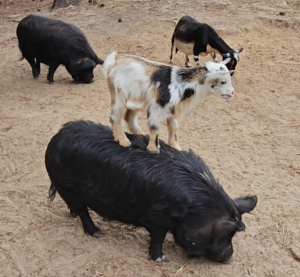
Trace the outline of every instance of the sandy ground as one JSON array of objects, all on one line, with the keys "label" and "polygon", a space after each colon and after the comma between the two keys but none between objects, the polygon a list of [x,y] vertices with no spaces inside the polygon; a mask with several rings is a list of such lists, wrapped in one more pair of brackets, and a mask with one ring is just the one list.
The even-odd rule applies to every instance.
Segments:
[{"label": "sandy ground", "polygon": [[[300,1],[185,1],[104,1],[105,7],[84,3],[77,7],[49,12],[51,1],[34,1],[0,5],[0,183],[0,276],[212,276],[300,276],[300,263],[291,256],[290,247],[300,256],[300,214],[300,129],[299,58],[300,50],[299,23]],[[177,19],[184,13],[192,16],[215,27],[229,45],[234,48],[244,47],[236,72],[232,79],[236,95],[230,102],[211,97],[186,116],[180,124],[178,138],[183,149],[192,149],[204,159],[231,197],[235,197],[247,194],[258,194],[259,204],[252,214],[247,214],[243,218],[247,227],[246,232],[239,233],[234,237],[235,261],[228,265],[218,264],[202,259],[188,259],[174,243],[172,237],[168,235],[163,248],[170,261],[160,266],[149,260],[147,255],[149,238],[147,232],[142,229],[133,230],[119,223],[104,222],[97,215],[93,214],[96,225],[100,226],[105,235],[99,240],[84,235],[80,220],[71,218],[66,206],[58,195],[50,206],[47,201],[49,181],[44,164],[44,155],[48,142],[64,123],[71,120],[86,119],[108,124],[110,98],[100,65],[95,69],[95,83],[75,85],[64,68],[60,67],[55,75],[55,85],[49,85],[46,80],[47,68],[42,65],[42,74],[38,80],[33,80],[29,64],[25,61],[17,61],[20,57],[15,31],[19,20],[37,10],[46,15],[74,23],[84,31],[95,51],[103,59],[111,50],[138,55],[162,62],[168,62],[171,36]],[[173,63],[184,66],[184,55],[179,52]],[[142,127],[146,130],[145,114],[141,114],[140,120]],[[166,139],[166,125],[161,138]],[[281,17],[278,12],[286,12]],[[209,60],[206,56],[201,62]]]}]

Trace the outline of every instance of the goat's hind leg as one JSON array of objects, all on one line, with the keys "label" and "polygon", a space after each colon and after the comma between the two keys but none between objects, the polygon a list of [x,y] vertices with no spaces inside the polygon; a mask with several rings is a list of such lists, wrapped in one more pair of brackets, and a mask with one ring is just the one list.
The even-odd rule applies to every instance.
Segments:
[{"label": "goat's hind leg", "polygon": [[127,109],[125,113],[125,114],[124,118],[127,123],[129,129],[132,134],[141,135],[143,135],[143,133],[139,125],[138,124],[137,120],[138,110]]},{"label": "goat's hind leg", "polygon": [[121,122],[121,120],[125,111],[125,105],[121,104],[123,103],[118,103],[121,101],[116,101],[114,105],[113,103],[112,110],[110,117],[110,120],[114,137],[116,141],[118,141],[121,146],[125,147],[129,147],[131,143],[122,129]]},{"label": "goat's hind leg", "polygon": [[109,89],[111,93],[112,105],[112,109],[110,117],[111,127],[115,141],[118,141],[121,146],[125,147],[129,147],[131,143],[129,139],[127,137],[122,129],[121,125],[121,121],[125,111],[126,107],[124,102],[120,98],[119,92],[115,90],[114,86],[109,80],[108,85]]}]

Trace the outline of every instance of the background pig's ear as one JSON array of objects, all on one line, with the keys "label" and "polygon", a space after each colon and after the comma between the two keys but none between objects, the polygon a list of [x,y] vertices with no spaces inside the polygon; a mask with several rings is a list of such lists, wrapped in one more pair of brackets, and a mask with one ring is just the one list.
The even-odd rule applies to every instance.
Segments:
[{"label": "background pig's ear", "polygon": [[241,213],[241,214],[248,213],[254,209],[257,203],[258,199],[256,195],[252,195],[254,196],[250,196],[242,197],[234,199],[235,204],[237,205]]}]

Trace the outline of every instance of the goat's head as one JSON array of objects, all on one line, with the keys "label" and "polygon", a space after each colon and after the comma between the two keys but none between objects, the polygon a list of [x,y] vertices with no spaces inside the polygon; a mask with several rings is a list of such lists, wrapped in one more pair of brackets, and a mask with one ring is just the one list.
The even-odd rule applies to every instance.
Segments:
[{"label": "goat's head", "polygon": [[208,86],[208,88],[209,92],[218,97],[220,97],[224,99],[228,99],[232,98],[234,93],[234,89],[231,83],[231,77],[230,75],[234,72],[233,70],[229,71],[226,66],[226,64],[232,59],[228,58],[220,63],[208,62],[205,64],[207,70],[205,82]]},{"label": "goat's head", "polygon": [[[238,55],[243,49],[244,48],[239,48],[239,49],[235,51],[231,51],[227,53],[222,55],[223,57],[223,61],[224,61],[228,58],[230,58],[230,61],[226,64],[226,68],[227,66],[228,70],[232,70],[234,71],[236,67],[237,63],[239,60],[239,55]],[[234,72],[233,73],[232,71],[231,76],[233,76]]]}]

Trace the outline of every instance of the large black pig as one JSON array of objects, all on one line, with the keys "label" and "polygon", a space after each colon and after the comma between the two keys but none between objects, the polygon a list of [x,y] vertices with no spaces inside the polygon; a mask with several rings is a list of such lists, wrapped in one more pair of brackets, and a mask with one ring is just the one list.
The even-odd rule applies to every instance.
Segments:
[{"label": "large black pig", "polygon": [[72,215],[81,217],[84,232],[96,238],[100,238],[100,230],[95,225],[89,215],[88,208],[92,209],[104,218],[143,227],[150,233],[151,238],[149,251],[150,258],[158,262],[168,261],[162,251],[162,245],[168,230],[172,233],[176,242],[191,256],[204,256],[218,262],[229,262],[233,253],[232,238],[237,231],[245,231],[245,226],[242,220],[242,214],[252,211],[257,203],[257,196],[247,196],[232,200],[213,176],[203,160],[192,152],[178,151],[160,140],[160,155],[153,155],[146,150],[149,141],[147,136],[127,135],[131,142],[130,148],[124,148],[114,141],[111,129],[105,126],[88,121],[67,122],[51,140],[48,146],[45,157],[45,163],[51,182],[49,193],[49,199],[53,200],[57,191],[68,206]]},{"label": "large black pig", "polygon": [[103,60],[97,57],[82,31],[74,25],[66,23],[60,20],[53,19],[40,15],[30,14],[20,21],[16,30],[19,43],[19,47],[23,56],[28,62],[31,65],[33,77],[38,78],[40,71],[40,63],[43,63],[49,66],[47,78],[50,84],[54,82],[53,77],[56,70],[60,64],[64,65],[76,83],[77,82],[90,83],[94,76],[93,71],[97,64],[103,64]]}]

